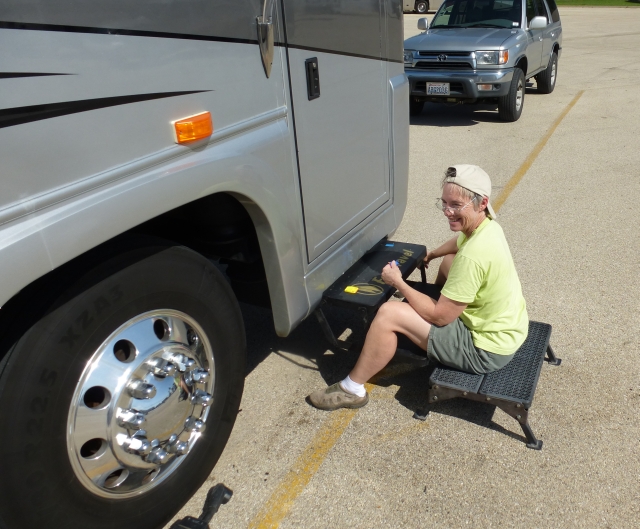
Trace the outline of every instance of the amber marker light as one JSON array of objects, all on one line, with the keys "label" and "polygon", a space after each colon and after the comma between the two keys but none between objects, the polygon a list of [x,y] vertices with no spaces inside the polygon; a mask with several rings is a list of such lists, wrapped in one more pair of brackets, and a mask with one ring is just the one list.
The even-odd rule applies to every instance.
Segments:
[{"label": "amber marker light", "polygon": [[213,125],[210,112],[204,112],[199,114],[185,118],[172,122],[174,126],[176,143],[181,144],[185,144],[209,137],[213,132]]}]

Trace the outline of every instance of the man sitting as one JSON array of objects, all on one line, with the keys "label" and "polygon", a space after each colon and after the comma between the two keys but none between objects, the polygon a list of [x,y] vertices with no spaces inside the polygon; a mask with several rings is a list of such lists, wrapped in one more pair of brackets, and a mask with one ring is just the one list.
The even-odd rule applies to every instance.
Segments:
[{"label": "man sitting", "polygon": [[397,347],[397,333],[402,333],[423,349],[430,360],[471,373],[481,374],[503,368],[528,336],[528,317],[520,283],[503,230],[495,221],[496,215],[489,202],[491,182],[486,172],[477,166],[464,164],[449,167],[442,182],[442,194],[436,206],[443,211],[452,231],[461,233],[425,256],[425,267],[434,258],[444,258],[439,268],[436,283],[442,286],[441,297],[436,301],[406,284],[396,263],[389,263],[382,271],[382,279],[400,292],[408,303],[390,301],[381,306],[368,331],[362,351],[354,368],[343,381],[309,395],[310,402],[319,409],[358,408],[367,404],[369,398],[363,384],[385,367],[395,354]]}]

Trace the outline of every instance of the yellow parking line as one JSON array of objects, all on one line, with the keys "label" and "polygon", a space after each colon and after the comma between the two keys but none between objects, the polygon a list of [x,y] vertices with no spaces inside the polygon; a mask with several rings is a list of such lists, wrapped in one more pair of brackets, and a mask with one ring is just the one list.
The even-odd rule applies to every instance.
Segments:
[{"label": "yellow parking line", "polygon": [[[333,412],[311,442],[299,457],[258,514],[248,525],[249,529],[276,529],[291,509],[297,497],[304,489],[324,461],[326,457],[348,426],[358,410],[352,409],[342,409]],[[374,386],[368,382],[365,386],[370,393]]]},{"label": "yellow parking line", "polygon": [[[251,521],[248,525],[249,529],[277,529],[282,521],[287,515],[293,506],[295,501],[321,466],[328,454],[347,428],[358,410],[342,409],[331,414],[314,438],[301,454],[260,511]],[[561,122],[585,91],[580,91],[561,113],[544,136],[540,140],[522,164],[510,179],[492,205],[496,211],[501,207],[529,169]],[[374,389],[373,380],[384,378],[396,373],[391,373],[387,370],[384,370],[365,385],[369,394]]]},{"label": "yellow parking line", "polygon": [[498,211],[521,180],[528,171],[544,147],[559,125],[583,94],[585,90],[581,90],[567,106],[553,123],[547,133],[542,137],[522,164],[507,183],[495,201],[491,201],[494,210]]}]

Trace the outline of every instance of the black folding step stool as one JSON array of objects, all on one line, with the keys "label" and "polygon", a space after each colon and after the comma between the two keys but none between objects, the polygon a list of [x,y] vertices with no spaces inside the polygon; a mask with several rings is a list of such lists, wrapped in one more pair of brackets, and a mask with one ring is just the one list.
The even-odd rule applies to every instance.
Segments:
[{"label": "black folding step stool", "polygon": [[[429,380],[428,403],[433,404],[458,397],[495,405],[518,421],[527,439],[526,447],[538,450],[542,448],[543,442],[536,438],[528,422],[529,410],[532,404],[543,362],[546,358],[549,364],[559,366],[562,360],[557,358],[549,342],[552,329],[551,325],[530,320],[528,337],[507,366],[485,375],[471,374],[441,365],[435,368]],[[429,411],[428,407],[425,411],[416,411],[413,417],[425,421]]]}]

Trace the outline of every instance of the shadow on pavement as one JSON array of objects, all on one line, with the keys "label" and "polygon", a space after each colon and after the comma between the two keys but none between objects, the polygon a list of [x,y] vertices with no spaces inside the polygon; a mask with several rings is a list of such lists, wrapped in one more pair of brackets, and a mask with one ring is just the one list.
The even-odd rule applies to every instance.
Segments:
[{"label": "shadow on pavement", "polygon": [[[303,369],[317,369],[328,386],[341,380],[350,372],[358,358],[359,348],[352,351],[333,350],[323,334],[319,324],[313,315],[306,319],[286,338],[279,337],[275,334],[271,310],[245,304],[240,304],[245,322],[247,338],[247,375],[251,372],[271,354],[275,354]],[[422,368],[413,366],[394,359],[387,368],[388,374],[384,374],[374,382],[376,386],[387,387],[394,385],[400,386],[394,398],[411,413],[425,408],[429,377],[433,368],[429,366]],[[496,406],[459,399],[454,399],[440,403],[430,408],[430,413],[447,415],[470,422],[482,427],[494,430],[521,441],[525,441],[524,437],[506,429],[492,421]],[[361,344],[364,339],[364,330],[360,320],[351,312],[332,307],[327,307],[323,309],[335,335],[339,336],[347,329],[353,330],[349,340]],[[407,348],[408,340],[400,336],[399,346]],[[288,355],[292,355],[309,360],[305,364]],[[309,361],[317,367],[308,366]]]},{"label": "shadow on pavement", "polygon": [[[513,432],[492,421],[497,406],[460,399],[452,399],[428,407],[430,415],[437,414],[446,415],[472,423],[482,427],[497,431],[518,441],[527,442],[524,436]],[[399,389],[395,396],[396,400],[412,413],[418,410],[423,410],[427,408],[427,401],[428,379],[433,368],[428,367],[405,373],[401,375],[380,381],[380,385],[398,385]]]},{"label": "shadow on pavement", "polygon": [[[316,364],[323,378],[330,384],[345,377],[357,360],[357,352],[333,351],[313,314],[304,321],[286,338],[278,337],[275,332],[271,310],[242,303],[240,307],[244,318],[247,340],[247,358],[246,375],[250,373],[272,353],[305,369],[314,369],[286,355],[283,352],[304,358]],[[329,307],[323,309],[335,335],[339,337],[346,329],[353,329],[351,339],[362,341],[364,336],[362,325],[359,320],[353,313],[335,308]]]},{"label": "shadow on pavement", "polygon": [[[426,102],[423,111],[420,115],[410,116],[410,125],[422,125],[440,127],[468,127],[483,123],[502,122],[498,115],[497,104],[493,103],[463,104],[430,103]],[[539,95],[534,83],[528,82],[526,89],[526,95],[531,96]],[[526,112],[526,97],[523,112]]]}]

